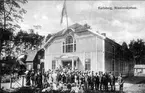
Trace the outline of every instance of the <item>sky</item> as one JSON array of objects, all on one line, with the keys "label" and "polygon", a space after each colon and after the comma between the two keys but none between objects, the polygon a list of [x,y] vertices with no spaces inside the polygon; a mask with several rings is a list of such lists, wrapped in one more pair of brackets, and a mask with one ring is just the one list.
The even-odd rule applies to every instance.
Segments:
[{"label": "sky", "polygon": [[[93,31],[97,31],[101,33],[106,33],[106,36],[116,41],[116,42],[121,44],[123,42],[129,43],[130,41],[131,40],[136,39],[144,39],[145,42],[145,1],[119,1],[99,0],[100,1],[92,0],[88,1],[82,0],[78,1],[74,0],[75,1],[71,0],[70,1],[66,1],[66,6],[68,18],[68,24],[69,26],[73,24],[78,23],[82,25],[86,24],[90,25]],[[47,36],[49,34],[57,32],[67,27],[65,17],[62,24],[60,24],[61,16],[62,9],[64,1],[62,0],[58,1],[54,0],[49,1],[45,0],[28,0],[28,3],[22,6],[26,9],[27,13],[24,15],[24,19],[22,23],[20,23],[21,28],[25,30],[32,28],[33,28],[34,25],[40,25],[41,27],[38,32],[39,34]],[[132,7],[134,8],[126,9],[116,9],[113,7],[122,7],[120,8],[127,7]],[[111,7],[112,9],[109,8]]]}]

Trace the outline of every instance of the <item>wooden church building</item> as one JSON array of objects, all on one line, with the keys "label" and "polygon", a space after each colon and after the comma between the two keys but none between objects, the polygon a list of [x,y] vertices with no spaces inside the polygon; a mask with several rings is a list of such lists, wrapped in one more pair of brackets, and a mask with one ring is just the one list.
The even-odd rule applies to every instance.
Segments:
[{"label": "wooden church building", "polygon": [[49,70],[50,69],[55,69],[61,67],[66,68],[64,67],[69,67],[70,69],[75,70],[75,69],[83,71],[88,70],[97,72],[101,71],[102,72],[111,72],[117,75],[120,73],[125,74],[123,75],[128,75],[129,73],[133,73],[133,65],[132,65],[130,60],[127,60],[123,58],[123,55],[121,45],[120,45],[113,40],[110,39],[106,37],[105,33],[101,34],[97,32],[91,30],[89,26],[85,24],[86,25],[81,25],[77,23],[76,24],[69,26],[68,29],[64,29],[54,34],[53,34],[49,40],[45,42],[44,47],[45,52],[44,57],[44,67],[45,71]]}]

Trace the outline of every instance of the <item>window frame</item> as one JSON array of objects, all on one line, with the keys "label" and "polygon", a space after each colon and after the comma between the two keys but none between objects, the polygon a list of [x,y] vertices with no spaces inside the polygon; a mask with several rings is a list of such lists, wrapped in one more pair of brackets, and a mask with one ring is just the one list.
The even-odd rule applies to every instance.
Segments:
[{"label": "window frame", "polygon": [[85,59],[85,70],[91,70],[91,59]]},{"label": "window frame", "polygon": [[52,60],[52,69],[55,69],[56,67],[56,60]]},{"label": "window frame", "polygon": [[[70,35],[66,37],[64,42],[63,43],[62,48],[63,46],[62,50],[63,48],[62,52],[65,53],[69,53],[76,52],[76,41],[73,36]],[[72,42],[68,40],[72,39]],[[71,37],[71,38],[70,39],[70,37]]]}]

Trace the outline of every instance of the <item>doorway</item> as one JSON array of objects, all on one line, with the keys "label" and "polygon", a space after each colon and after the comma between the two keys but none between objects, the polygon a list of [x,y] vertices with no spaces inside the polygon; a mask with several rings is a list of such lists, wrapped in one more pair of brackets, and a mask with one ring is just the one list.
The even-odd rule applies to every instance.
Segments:
[{"label": "doorway", "polygon": [[62,67],[65,68],[72,69],[72,61],[62,61]]}]

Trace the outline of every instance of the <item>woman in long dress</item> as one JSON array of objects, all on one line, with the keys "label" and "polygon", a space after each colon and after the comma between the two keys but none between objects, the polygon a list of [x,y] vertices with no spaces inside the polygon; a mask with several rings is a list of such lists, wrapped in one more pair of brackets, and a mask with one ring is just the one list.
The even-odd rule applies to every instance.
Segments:
[{"label": "woman in long dress", "polygon": [[48,80],[49,84],[52,83],[52,72],[49,72],[49,76]]},{"label": "woman in long dress", "polygon": [[75,78],[75,82],[77,86],[78,84],[78,77],[76,73],[75,76],[74,75]]}]

